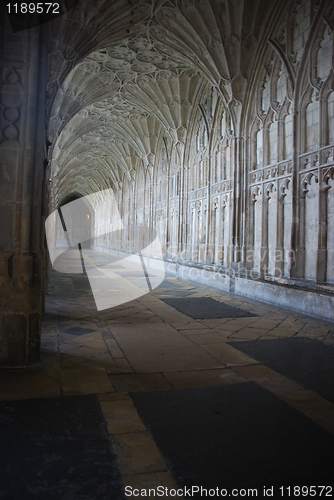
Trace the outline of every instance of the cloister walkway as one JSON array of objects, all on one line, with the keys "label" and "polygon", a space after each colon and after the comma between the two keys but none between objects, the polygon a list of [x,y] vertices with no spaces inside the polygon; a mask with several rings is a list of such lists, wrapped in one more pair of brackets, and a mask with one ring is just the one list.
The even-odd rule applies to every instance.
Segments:
[{"label": "cloister walkway", "polygon": [[2,420],[1,489],[7,498],[53,498],[125,499],[125,488],[179,488],[190,487],[217,488],[230,494],[233,489],[240,489],[239,499],[251,488],[257,489],[260,498],[265,488],[274,487],[274,498],[282,498],[280,487],[331,485],[334,442],[334,402],[333,379],[334,325],[167,275],[160,287],[150,293],[116,308],[97,312],[87,277],[51,272],[43,324],[41,365],[21,370],[4,370],[0,372],[0,413]]}]

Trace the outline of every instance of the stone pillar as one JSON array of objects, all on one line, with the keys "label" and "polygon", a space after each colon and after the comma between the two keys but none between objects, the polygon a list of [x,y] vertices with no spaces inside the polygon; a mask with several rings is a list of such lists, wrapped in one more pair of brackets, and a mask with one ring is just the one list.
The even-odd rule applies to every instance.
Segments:
[{"label": "stone pillar", "polygon": [[260,271],[267,274],[268,266],[268,205],[270,196],[270,192],[264,186],[263,190],[262,199],[262,206],[261,229],[261,239],[260,262]]},{"label": "stone pillar", "polygon": [[206,227],[205,242],[206,246],[205,255],[205,261],[208,265],[214,263],[214,258],[212,258],[212,254],[211,241],[213,240],[212,233],[216,229],[212,226],[211,205],[211,196],[212,174],[212,162],[214,159],[211,154],[210,154],[204,168],[207,167],[208,169],[206,177],[207,185],[207,204],[206,223]]},{"label": "stone pillar", "polygon": [[282,182],[278,189],[277,208],[277,216],[276,223],[277,231],[275,255],[275,268],[281,277],[284,272],[284,227],[285,223],[284,216],[284,199],[286,195],[286,183]]},{"label": "stone pillar", "polygon": [[291,271],[291,276],[294,277],[303,278],[305,274],[305,214],[306,208],[305,201],[305,197],[307,190],[305,185],[302,186],[299,198],[299,202],[297,207],[298,211],[298,224],[296,232],[296,239],[297,243],[296,247],[295,264]]},{"label": "stone pillar", "polygon": [[234,138],[232,141],[232,147],[234,163],[233,196],[233,209],[231,221],[232,225],[232,237],[233,253],[232,262],[237,263],[242,262],[244,257],[242,254],[242,238],[243,230],[242,223],[243,225],[242,206],[241,187],[242,173],[244,169],[243,156],[243,146],[244,148],[243,138]]},{"label": "stone pillar", "polygon": [[[320,185],[319,194],[319,216],[318,239],[317,262],[316,277],[316,281],[321,282],[325,282],[327,273],[327,192],[329,188],[326,182],[322,180]],[[321,180],[321,171],[319,177]]]},{"label": "stone pillar", "polygon": [[46,155],[45,134],[45,94],[47,71],[47,25],[18,32],[13,34],[6,15],[2,10],[0,18],[1,55],[0,120],[0,217],[1,221],[0,244],[0,291],[2,299],[0,306],[0,365],[21,366],[37,362],[40,356],[41,315],[43,304],[43,290],[45,254],[44,249],[44,215],[42,211],[43,185],[45,181],[45,160]]},{"label": "stone pillar", "polygon": [[249,211],[248,228],[248,240],[246,258],[246,262],[245,267],[249,270],[253,269],[254,265],[254,254],[255,248],[254,244],[255,240],[254,228],[255,224],[255,211],[256,195],[256,191],[253,189],[251,193],[249,205],[250,205]]}]

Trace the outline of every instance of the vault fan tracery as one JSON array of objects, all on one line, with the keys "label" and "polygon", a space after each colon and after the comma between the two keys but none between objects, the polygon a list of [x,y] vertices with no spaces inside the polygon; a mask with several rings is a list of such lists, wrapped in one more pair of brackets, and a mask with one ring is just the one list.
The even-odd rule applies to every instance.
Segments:
[{"label": "vault fan tracery", "polygon": [[[72,49],[72,61],[76,61],[72,70],[64,63],[69,47],[65,51],[58,45],[57,57],[51,57],[50,68],[54,69],[63,59],[59,88],[54,99],[51,111],[49,133],[52,177],[56,174],[54,188],[59,193],[61,174],[70,168],[89,171],[89,154],[94,148],[95,160],[100,156],[109,156],[112,160],[109,168],[116,169],[110,176],[117,185],[122,180],[118,169],[120,165],[124,176],[130,167],[115,143],[118,139],[129,144],[144,168],[151,165],[157,155],[156,147],[161,137],[168,136],[176,148],[183,148],[200,99],[199,93],[209,86],[213,87],[225,106],[239,106],[244,97],[249,73],[262,26],[273,5],[263,0],[252,0],[251,5],[243,0],[212,0],[195,2],[188,0],[159,1],[143,0],[126,4],[120,0],[108,2],[108,9],[101,1],[90,18],[83,7],[80,19],[76,9],[70,22],[83,23],[83,29],[97,29],[95,46],[79,43],[79,37],[68,44]],[[103,23],[97,14],[100,9],[104,9],[105,19]],[[50,85],[55,85],[54,72],[50,72]],[[99,20],[105,27],[99,32]],[[112,36],[110,30],[112,25],[114,30]],[[117,17],[120,24],[114,24]],[[62,182],[63,190],[68,188]],[[140,125],[146,122],[147,127]]]}]

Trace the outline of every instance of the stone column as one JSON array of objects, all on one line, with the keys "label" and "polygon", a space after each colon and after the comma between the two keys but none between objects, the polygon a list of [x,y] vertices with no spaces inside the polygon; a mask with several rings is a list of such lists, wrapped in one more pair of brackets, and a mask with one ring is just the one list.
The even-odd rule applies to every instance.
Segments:
[{"label": "stone column", "polygon": [[302,183],[300,190],[299,198],[297,208],[298,210],[297,219],[299,223],[297,227],[294,235],[297,243],[296,248],[295,264],[291,271],[291,276],[294,277],[303,278],[305,274],[305,211],[306,213],[305,196],[307,191],[306,184]]},{"label": "stone column", "polygon": [[232,229],[232,239],[233,251],[232,262],[237,264],[243,260],[241,244],[242,238],[242,232],[243,230],[242,225],[243,221],[242,212],[241,183],[243,168],[243,138],[234,138],[232,141],[232,146],[234,165],[233,194],[233,210],[231,219]]},{"label": "stone column", "polygon": [[[319,216],[318,239],[317,262],[316,277],[316,281],[321,282],[325,282],[327,273],[327,192],[329,187],[325,179],[322,179],[319,188]],[[322,171],[319,174],[319,180],[321,178]]]},{"label": "stone column", "polygon": [[[285,224],[284,213],[284,199],[286,195],[285,191],[287,186],[286,182],[283,181],[279,187],[278,191],[277,204],[277,216],[276,223],[277,231],[275,255],[275,268],[280,274],[281,277],[284,272],[284,228]],[[277,257],[281,257],[278,260]]]},{"label": "stone column", "polygon": [[265,274],[268,270],[268,205],[270,196],[270,192],[263,185],[262,206],[261,229],[261,239],[260,262],[260,271]]},{"label": "stone column", "polygon": [[45,183],[45,160],[46,155],[45,132],[45,94],[47,71],[47,25],[26,30],[13,34],[6,15],[2,10],[0,17],[1,58],[0,115],[0,210],[1,225],[0,240],[0,287],[2,299],[0,306],[0,365],[22,366],[37,362],[40,356],[41,315],[43,300],[44,260],[44,215],[42,211],[43,183]]}]

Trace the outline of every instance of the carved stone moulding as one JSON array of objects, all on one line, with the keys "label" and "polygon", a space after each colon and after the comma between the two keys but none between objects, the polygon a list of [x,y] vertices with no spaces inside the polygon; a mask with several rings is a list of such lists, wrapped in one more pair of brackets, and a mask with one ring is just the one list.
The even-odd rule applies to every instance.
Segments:
[{"label": "carved stone moulding", "polygon": [[291,161],[287,161],[287,162],[280,163],[279,166],[278,170],[279,172],[279,176],[282,176],[287,174],[291,174],[292,172],[292,163]]},{"label": "carved stone moulding", "polygon": [[334,148],[333,146],[331,147],[326,147],[321,149],[320,152],[320,161],[321,165],[325,164],[329,164],[334,163]]},{"label": "carved stone moulding", "polygon": [[326,165],[334,163],[334,146],[327,146],[318,150],[300,155],[299,160],[299,172],[307,171],[319,166]]},{"label": "carved stone moulding", "polygon": [[0,139],[3,141],[20,141],[20,130],[21,108],[23,101],[23,87],[19,69],[12,66],[3,69],[3,79],[0,86],[0,105],[2,112],[1,111],[0,122],[1,132]]},{"label": "carved stone moulding", "polygon": [[305,197],[307,193],[309,190],[308,186],[310,185],[313,177],[314,177],[316,185],[317,183],[318,185],[319,181],[318,169],[313,169],[313,170],[306,173],[303,173],[300,177],[300,193],[301,197]]},{"label": "carved stone moulding", "polygon": [[249,172],[249,184],[251,185],[259,183],[266,181],[270,179],[274,179],[284,177],[291,175],[292,171],[292,161],[283,161],[276,165],[272,165],[268,167],[264,167],[255,171]]}]

